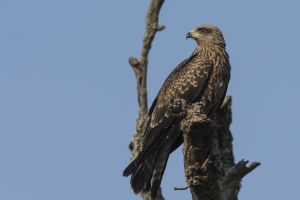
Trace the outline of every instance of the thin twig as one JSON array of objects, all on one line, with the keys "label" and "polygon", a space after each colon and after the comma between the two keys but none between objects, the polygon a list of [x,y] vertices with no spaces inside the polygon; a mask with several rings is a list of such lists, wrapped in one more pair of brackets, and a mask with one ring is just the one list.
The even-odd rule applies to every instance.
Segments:
[{"label": "thin twig", "polygon": [[189,186],[185,186],[187,187],[174,187],[174,190],[185,190],[189,189]]}]

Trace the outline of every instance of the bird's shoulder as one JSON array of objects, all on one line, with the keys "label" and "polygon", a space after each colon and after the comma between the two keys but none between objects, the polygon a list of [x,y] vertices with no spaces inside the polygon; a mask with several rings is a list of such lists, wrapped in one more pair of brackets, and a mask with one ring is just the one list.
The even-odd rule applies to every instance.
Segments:
[{"label": "bird's shoulder", "polygon": [[151,126],[153,127],[160,123],[166,117],[168,107],[171,100],[175,98],[181,98],[187,101],[188,103],[194,101],[200,93],[208,78],[210,71],[212,67],[212,63],[209,59],[204,56],[200,55],[195,51],[191,56],[180,63],[170,74],[165,81],[160,90],[153,104],[150,109],[151,121]]},{"label": "bird's shoulder", "polygon": [[[180,97],[186,100],[189,100],[188,97],[185,98],[185,93],[189,92],[191,88],[197,88],[201,87],[207,79],[211,70],[213,62],[204,56],[194,53],[190,57],[179,64],[170,74],[165,81],[160,90],[158,96],[157,103],[165,103],[172,98],[176,97]],[[162,106],[161,104],[157,106]]]}]

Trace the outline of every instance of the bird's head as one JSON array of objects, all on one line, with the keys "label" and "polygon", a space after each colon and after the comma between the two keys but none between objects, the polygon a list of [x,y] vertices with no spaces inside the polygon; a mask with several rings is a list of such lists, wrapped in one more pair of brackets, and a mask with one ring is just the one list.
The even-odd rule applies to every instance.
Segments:
[{"label": "bird's head", "polygon": [[203,25],[192,29],[191,31],[186,34],[186,40],[187,38],[191,38],[194,39],[197,43],[199,45],[203,44],[216,45],[220,45],[225,47],[225,42],[221,31],[216,26],[210,25]]}]

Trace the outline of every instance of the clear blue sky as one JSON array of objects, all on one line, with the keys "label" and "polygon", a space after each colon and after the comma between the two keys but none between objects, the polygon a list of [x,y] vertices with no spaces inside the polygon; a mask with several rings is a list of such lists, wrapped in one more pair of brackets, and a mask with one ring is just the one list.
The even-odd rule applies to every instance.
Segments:
[{"label": "clear blue sky", "polygon": [[[134,75],[127,62],[129,56],[139,56],[144,29],[145,13],[149,2],[145,0],[117,1],[104,1],[88,0],[84,1],[58,0],[0,0],[0,196],[0,200],[67,200],[136,199],[129,186],[129,179],[121,177],[121,172],[128,162],[130,154],[128,144],[134,131],[137,107]],[[185,39],[185,33],[195,26],[206,23],[214,24],[220,27],[224,34],[231,59],[232,69],[232,77],[228,93],[233,96],[233,118],[232,130],[234,137],[234,152],[237,160],[244,158],[253,161],[260,161],[263,165],[244,179],[242,189],[239,196],[241,200],[262,199],[296,199],[299,195],[299,143],[300,83],[299,74],[300,18],[299,1],[258,1],[201,1],[197,0],[185,1],[175,0],[166,2],[161,12],[160,21],[168,27],[165,31],[158,33],[150,55],[148,84],[149,88],[149,101],[151,102],[168,73],[182,60],[191,54],[195,46],[193,41]],[[191,199],[189,191],[173,191],[173,186],[185,186],[181,149],[171,156],[163,181],[163,192],[168,200]]]}]

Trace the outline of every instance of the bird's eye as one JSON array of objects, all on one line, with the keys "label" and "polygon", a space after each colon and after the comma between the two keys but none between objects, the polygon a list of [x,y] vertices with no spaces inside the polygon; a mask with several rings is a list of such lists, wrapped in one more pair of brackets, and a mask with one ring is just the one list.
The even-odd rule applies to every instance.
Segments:
[{"label": "bird's eye", "polygon": [[208,34],[212,32],[212,31],[213,30],[209,29],[203,27],[201,27],[197,29],[197,31],[204,34]]}]

